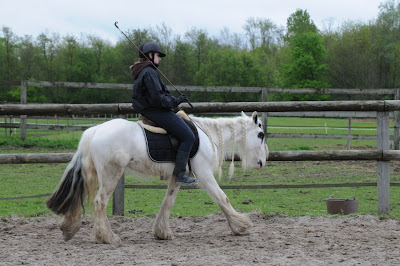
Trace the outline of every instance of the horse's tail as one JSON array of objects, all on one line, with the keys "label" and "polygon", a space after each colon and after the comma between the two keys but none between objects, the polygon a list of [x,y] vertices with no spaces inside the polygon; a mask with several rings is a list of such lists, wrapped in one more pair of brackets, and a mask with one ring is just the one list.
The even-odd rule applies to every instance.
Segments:
[{"label": "horse's tail", "polygon": [[95,190],[97,186],[97,173],[95,169],[89,149],[90,142],[95,132],[95,126],[85,131],[82,136],[77,151],[65,170],[63,175],[56,189],[47,200],[46,203],[49,209],[55,213],[64,215],[69,212],[80,211],[84,206],[84,200],[87,195],[89,200],[93,198]]}]

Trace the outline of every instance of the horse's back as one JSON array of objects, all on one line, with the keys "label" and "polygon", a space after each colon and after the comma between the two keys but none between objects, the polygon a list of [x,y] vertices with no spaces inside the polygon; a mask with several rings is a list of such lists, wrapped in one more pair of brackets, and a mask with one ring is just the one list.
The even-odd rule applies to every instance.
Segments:
[{"label": "horse's back", "polygon": [[143,138],[142,133],[138,124],[124,119],[113,119],[97,126],[96,131],[91,140],[90,147],[92,155],[105,158],[120,157],[124,157],[118,160],[124,161],[129,160],[129,158],[135,149],[136,151],[135,143],[140,142],[144,142],[140,140]]}]

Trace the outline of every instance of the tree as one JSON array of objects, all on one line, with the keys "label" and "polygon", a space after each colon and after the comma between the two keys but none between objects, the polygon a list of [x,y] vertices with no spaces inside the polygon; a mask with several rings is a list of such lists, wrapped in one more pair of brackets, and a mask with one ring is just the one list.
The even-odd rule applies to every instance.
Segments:
[{"label": "tree", "polygon": [[62,67],[64,71],[65,79],[67,81],[74,81],[73,70],[75,62],[76,54],[76,53],[78,49],[78,43],[74,36],[70,35],[67,35],[67,36],[63,38],[63,41],[61,45],[60,52],[62,59],[62,63],[63,63]]},{"label": "tree", "polygon": [[0,36],[0,80],[6,80],[6,68],[7,70],[6,61],[6,51],[5,38],[1,38]]},{"label": "tree", "polygon": [[88,82],[95,82],[96,75],[97,71],[97,62],[96,58],[95,51],[89,48],[85,47],[78,47],[75,52],[75,61],[72,69],[72,73],[73,81]]},{"label": "tree", "polygon": [[377,71],[379,51],[374,43],[374,27],[372,26],[348,22],[342,27],[341,32],[330,41],[330,44],[327,50],[327,63],[329,66],[329,72],[330,82],[333,87],[344,88],[375,88],[379,87],[379,78],[377,74]]},{"label": "tree", "polygon": [[284,87],[303,88],[318,88],[327,87],[328,85],[323,79],[328,66],[324,62],[326,56],[325,49],[322,37],[317,33],[317,29],[311,19],[307,11],[298,10],[290,16],[287,21],[287,27],[288,31],[285,39],[289,43],[290,55],[289,63],[282,65],[282,71],[283,75],[282,82]]},{"label": "tree", "polygon": [[45,74],[44,75],[40,75],[39,79],[43,80],[47,80],[51,81],[56,80],[55,74],[54,63],[55,59],[56,59],[59,40],[60,38],[58,34],[54,34],[50,37],[43,33],[37,37],[36,42],[37,47],[39,51],[38,63],[40,67]]},{"label": "tree", "polygon": [[253,50],[257,48],[261,48],[266,52],[270,52],[281,43],[283,29],[275,25],[272,21],[268,19],[256,18],[250,17],[252,18],[247,19],[245,24],[244,29],[248,38],[248,41],[250,45],[250,49]]},{"label": "tree", "polygon": [[4,68],[5,70],[3,75],[5,80],[9,80],[18,79],[17,75],[18,57],[17,59],[16,48],[16,44],[17,38],[14,34],[9,27],[4,27],[3,25],[2,29],[3,37],[3,41],[2,41],[5,52],[4,55],[5,59],[4,64]]},{"label": "tree", "polygon": [[296,35],[291,38],[291,63],[285,66],[284,67],[285,78],[284,87],[305,88],[320,88],[328,86],[322,79],[328,67],[323,62],[325,59],[325,52],[322,38],[318,34],[311,32]]},{"label": "tree", "polygon": [[[265,79],[261,66],[256,63],[253,57],[245,53],[237,51],[232,48],[225,48],[211,50],[208,55],[208,64],[202,64],[199,71],[196,73],[195,78],[196,84],[204,86],[251,86],[249,87],[265,85]],[[214,93],[212,98],[210,94],[206,95],[203,92],[202,95],[196,95],[203,101],[244,101],[254,96],[247,93],[238,93],[234,94],[230,93]]]},{"label": "tree", "polygon": [[246,49],[247,45],[243,34],[235,33],[231,33],[229,29],[225,27],[220,31],[220,35],[217,40],[219,45],[223,47],[229,46],[236,50],[242,50]]},{"label": "tree", "polygon": [[311,18],[309,14],[306,10],[297,9],[295,13],[291,14],[287,20],[287,32],[285,38],[285,40],[290,42],[290,40],[293,36],[309,32],[317,33],[318,32],[317,28]]},{"label": "tree", "polygon": [[208,33],[206,31],[193,28],[193,29],[185,34],[185,37],[194,48],[194,52],[193,54],[195,58],[197,67],[195,71],[199,71],[200,69],[201,64],[206,63],[208,59],[208,53],[212,47],[213,41],[208,37]]},{"label": "tree", "polygon": [[175,47],[174,53],[169,56],[172,58],[171,64],[173,69],[173,75],[171,75],[174,83],[182,85],[194,85],[194,77],[196,70],[196,65],[194,60],[190,60],[193,58],[194,50],[192,46],[187,43],[183,42],[179,39],[177,39]]},{"label": "tree", "polygon": [[38,72],[37,62],[39,58],[36,47],[34,45],[32,41],[32,36],[26,35],[22,40],[20,44],[19,55],[20,60],[19,60],[21,68],[21,79],[26,80],[27,80],[32,77],[38,76],[39,70]]},{"label": "tree", "polygon": [[399,77],[400,73],[400,4],[398,1],[390,0],[381,4],[378,18],[376,23],[377,35],[377,45],[379,46],[380,70],[380,78],[385,81],[380,83],[385,87],[398,87],[400,83]]},{"label": "tree", "polygon": [[109,44],[102,40],[100,37],[92,35],[88,35],[87,37],[89,42],[89,47],[91,51],[92,49],[94,59],[95,61],[95,67],[94,71],[95,73],[96,79],[100,80],[104,80],[102,68],[103,60],[103,54]]}]

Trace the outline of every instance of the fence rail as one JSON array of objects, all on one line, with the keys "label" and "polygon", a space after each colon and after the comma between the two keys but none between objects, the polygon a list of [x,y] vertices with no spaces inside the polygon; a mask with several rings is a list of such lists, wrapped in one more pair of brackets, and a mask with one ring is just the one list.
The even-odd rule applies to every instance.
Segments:
[{"label": "fence rail", "polygon": [[[194,114],[199,113],[232,112],[250,112],[254,111],[263,112],[288,112],[311,111],[374,111],[381,112],[400,111],[400,100],[386,100],[378,101],[313,101],[291,102],[242,102],[220,103],[193,103],[193,109],[187,104],[181,104],[179,108],[186,112]],[[25,104],[4,104],[0,105],[0,115],[61,115],[106,114],[120,115],[136,113],[131,104],[125,103],[118,103],[116,104]]]},{"label": "fence rail", "polygon": [[[400,151],[390,150],[385,150],[381,151],[377,150],[372,150],[368,151],[362,150],[329,150],[325,151],[269,151],[268,161],[342,161],[347,160],[368,161],[372,160],[376,161],[378,160],[383,161],[400,160]],[[25,153],[21,154],[0,154],[0,164],[21,164],[44,163],[68,163],[72,158],[75,153]],[[241,160],[237,155],[234,159]],[[231,158],[230,154],[228,157]]]}]

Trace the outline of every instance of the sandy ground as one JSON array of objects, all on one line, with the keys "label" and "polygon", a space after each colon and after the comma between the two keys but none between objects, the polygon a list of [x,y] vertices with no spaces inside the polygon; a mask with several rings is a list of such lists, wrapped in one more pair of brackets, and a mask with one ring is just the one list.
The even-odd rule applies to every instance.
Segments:
[{"label": "sandy ground", "polygon": [[154,218],[144,217],[135,219],[122,217],[109,217],[113,230],[121,237],[122,243],[119,247],[96,243],[92,234],[93,223],[91,217],[86,217],[80,230],[72,240],[64,242],[60,231],[57,226],[60,217],[54,216],[32,218],[12,217],[0,219],[0,265],[329,265],[400,265],[400,221],[392,219],[379,220],[376,216],[363,216],[330,218],[326,217],[300,217],[296,218],[278,217],[266,217],[260,213],[248,214],[255,225],[247,236],[233,236],[223,214],[218,213],[203,217],[180,218],[171,219],[171,228],[175,234],[175,239],[167,241],[154,239],[150,230]]}]

